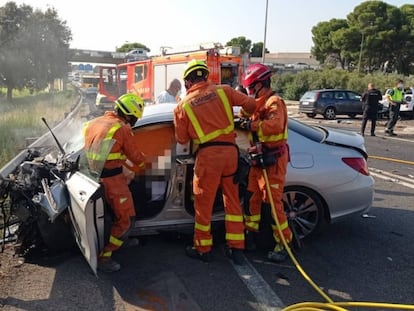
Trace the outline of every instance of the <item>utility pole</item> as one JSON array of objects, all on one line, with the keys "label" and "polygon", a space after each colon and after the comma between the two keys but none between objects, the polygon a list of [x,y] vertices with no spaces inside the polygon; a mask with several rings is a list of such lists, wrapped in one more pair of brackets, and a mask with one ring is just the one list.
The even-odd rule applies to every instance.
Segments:
[{"label": "utility pole", "polygon": [[262,61],[263,65],[265,63],[265,59],[266,43],[266,38],[267,26],[268,8],[268,0],[266,0],[265,18],[264,35],[263,47],[262,52]]},{"label": "utility pole", "polygon": [[360,48],[359,59],[358,68],[358,72],[360,72],[361,67],[362,55],[364,40],[364,33],[362,30],[362,35]]}]

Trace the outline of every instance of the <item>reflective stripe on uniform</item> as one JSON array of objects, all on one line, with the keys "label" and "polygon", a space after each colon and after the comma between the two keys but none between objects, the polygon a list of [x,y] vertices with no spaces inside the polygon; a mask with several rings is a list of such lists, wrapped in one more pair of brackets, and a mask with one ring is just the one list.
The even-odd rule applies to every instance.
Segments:
[{"label": "reflective stripe on uniform", "polygon": [[101,255],[100,253],[99,257],[103,257],[107,258],[112,256],[112,251],[107,251],[105,252],[101,252]]},{"label": "reflective stripe on uniform", "polygon": [[195,225],[195,229],[205,232],[209,232],[211,230],[211,226],[210,224],[208,225],[203,225],[196,222]]},{"label": "reflective stripe on uniform", "polygon": [[225,221],[238,222],[243,222],[243,218],[244,219],[242,215],[236,215],[226,214],[225,217]]},{"label": "reflective stripe on uniform", "polygon": [[[91,151],[86,152],[86,154],[87,158],[94,161],[115,160],[126,160],[126,156],[123,154],[119,152],[113,153],[109,153],[106,157],[102,154],[101,150],[95,152]],[[110,128],[106,135],[104,139],[104,141],[111,141],[115,133],[118,129],[122,127],[121,123],[117,122]],[[85,133],[89,124],[89,122],[85,124],[84,129],[84,133]]]},{"label": "reflective stripe on uniform", "polygon": [[122,246],[123,242],[123,241],[111,235],[110,234],[109,243],[110,243],[114,245],[119,247]]},{"label": "reflective stripe on uniform", "polygon": [[[260,142],[277,142],[283,140],[287,140],[288,138],[288,128],[286,127],[285,131],[282,133],[275,135],[264,136],[263,131],[261,125],[262,122],[259,122],[259,126],[257,132],[258,138]],[[251,132],[249,132],[248,137],[250,141],[253,141],[253,138]]]},{"label": "reflective stripe on uniform", "polygon": [[212,246],[213,244],[213,240],[211,239],[202,239],[200,240],[195,240],[195,246]]},{"label": "reflective stripe on uniform", "polygon": [[244,233],[240,234],[230,233],[226,233],[225,236],[226,240],[239,241],[244,241],[245,237],[244,239]]},{"label": "reflective stripe on uniform", "polygon": [[186,112],[191,123],[192,123],[198,137],[193,141],[197,144],[201,144],[209,141],[223,134],[227,134],[231,133],[234,129],[234,123],[233,112],[232,108],[224,91],[225,90],[218,88],[217,92],[225,109],[229,121],[229,125],[227,127],[218,129],[213,131],[209,133],[204,133],[199,122],[192,109],[190,104],[186,102],[183,104],[183,108]]}]

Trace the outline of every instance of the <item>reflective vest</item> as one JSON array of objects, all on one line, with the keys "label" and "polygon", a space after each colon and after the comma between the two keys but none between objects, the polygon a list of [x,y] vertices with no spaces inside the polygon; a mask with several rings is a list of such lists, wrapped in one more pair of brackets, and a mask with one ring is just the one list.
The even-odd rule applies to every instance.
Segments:
[{"label": "reflective vest", "polygon": [[209,133],[205,133],[196,116],[192,108],[191,104],[186,102],[183,104],[183,108],[187,114],[188,117],[194,128],[197,135],[197,139],[194,139],[194,143],[198,144],[202,144],[212,140],[220,136],[220,135],[227,134],[231,133],[234,129],[234,123],[233,110],[225,93],[223,89],[219,88],[218,87],[217,92],[225,109],[228,120],[228,125],[224,128],[220,128],[213,131]]},{"label": "reflective vest", "polygon": [[[112,148],[113,142],[113,137],[115,133],[118,129],[122,127],[121,123],[117,122],[109,129],[104,139],[100,142],[100,146],[96,149],[91,146],[86,152],[86,155],[89,161],[98,161],[100,162],[108,160],[126,160],[126,156],[119,152],[113,153],[109,152],[108,148]],[[85,135],[89,122],[85,124],[83,131]]]},{"label": "reflective vest", "polygon": [[403,91],[397,88],[393,88],[393,94],[391,95],[390,96],[393,102],[403,103],[401,102],[403,102]]}]

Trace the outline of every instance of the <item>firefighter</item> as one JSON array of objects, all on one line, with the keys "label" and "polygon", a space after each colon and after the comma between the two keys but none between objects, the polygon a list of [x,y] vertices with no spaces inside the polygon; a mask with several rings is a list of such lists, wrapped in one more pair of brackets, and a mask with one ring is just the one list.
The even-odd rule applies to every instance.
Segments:
[{"label": "firefighter", "polygon": [[[246,249],[255,249],[254,233],[258,232],[261,215],[262,203],[270,203],[268,195],[272,195],[276,214],[284,236],[289,244],[292,240],[292,233],[289,228],[282,200],[289,153],[287,142],[288,130],[287,125],[288,121],[287,110],[284,100],[271,89],[271,78],[272,74],[269,68],[262,64],[252,64],[246,70],[243,83],[249,95],[256,99],[257,108],[251,117],[242,122],[240,126],[249,132],[249,140],[252,147],[249,150],[253,159],[250,168],[247,188],[251,195],[249,202],[248,212],[245,216],[246,236]],[[274,250],[268,253],[268,260],[276,262],[285,261],[288,255],[284,247],[276,225],[272,223],[273,233],[276,243]],[[263,169],[266,170],[272,193],[267,193]],[[263,162],[253,160],[256,155],[262,157]]]},{"label": "firefighter", "polygon": [[187,256],[207,262],[212,261],[212,251],[213,241],[211,231],[211,219],[213,206],[218,188],[222,189],[225,213],[226,243],[226,254],[238,265],[243,265],[244,235],[243,213],[239,199],[238,185],[233,181],[238,165],[238,148],[235,141],[233,106],[241,106],[245,113],[249,115],[255,110],[255,100],[227,85],[216,85],[208,81],[209,69],[204,61],[192,60],[187,65],[183,74],[183,78],[187,92],[186,96],[177,106],[174,111],[175,136],[179,143],[185,144],[191,140],[198,147],[195,161],[193,183],[195,218],[193,245],[186,248]]},{"label": "firefighter", "polygon": [[[130,231],[134,223],[135,217],[135,210],[132,196],[128,187],[130,179],[123,172],[125,165],[133,163],[132,168],[138,169],[144,167],[144,154],[138,150],[136,145],[133,144],[133,134],[131,128],[143,114],[144,103],[142,99],[136,95],[132,94],[126,94],[119,97],[115,102],[115,106],[114,111],[106,111],[103,116],[98,117],[88,122],[85,126],[84,130],[86,155],[88,160],[89,168],[92,172],[99,172],[99,166],[103,167],[102,172],[99,177],[104,189],[106,199],[109,204],[114,215],[114,219],[110,231],[109,242],[104,247],[98,258],[98,270],[108,272],[112,272],[120,270],[120,264],[116,262],[112,259],[112,252],[117,250],[125,243],[131,242],[127,240]],[[133,245],[138,240],[132,240]],[[127,166],[131,169],[131,164]]]}]

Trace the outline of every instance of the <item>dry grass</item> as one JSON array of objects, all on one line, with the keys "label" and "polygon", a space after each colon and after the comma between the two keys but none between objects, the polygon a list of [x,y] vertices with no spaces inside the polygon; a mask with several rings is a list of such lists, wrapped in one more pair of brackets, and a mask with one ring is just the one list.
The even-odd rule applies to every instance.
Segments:
[{"label": "dry grass", "polygon": [[16,154],[27,146],[27,142],[47,132],[47,128],[41,119],[43,117],[47,120],[49,125],[52,127],[64,119],[66,113],[70,112],[77,100],[77,94],[73,91],[67,91],[58,93],[40,94],[32,96],[15,97],[12,103],[6,102],[4,98],[0,98],[0,167],[4,166],[7,162],[11,160]]}]

